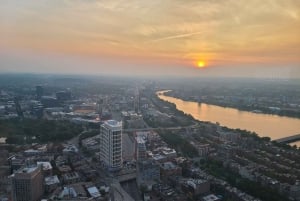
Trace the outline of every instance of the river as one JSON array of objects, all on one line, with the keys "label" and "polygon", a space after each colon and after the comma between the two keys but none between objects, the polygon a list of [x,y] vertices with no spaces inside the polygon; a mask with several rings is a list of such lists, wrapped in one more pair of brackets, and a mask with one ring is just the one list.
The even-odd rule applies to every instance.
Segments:
[{"label": "river", "polygon": [[[239,128],[244,130],[248,130],[256,133],[260,136],[269,136],[272,140],[297,134],[300,134],[300,119],[267,114],[263,114],[244,111],[241,111],[237,109],[224,107],[202,103],[194,102],[190,101],[186,101],[176,98],[164,95],[164,91],[160,91],[155,94],[161,99],[175,104],[178,110],[180,110],[187,114],[191,115],[196,119],[202,121],[206,121],[214,123],[218,122],[220,125],[225,126],[229,128]],[[295,144],[300,148],[300,141],[296,142],[290,144],[294,145]]]}]

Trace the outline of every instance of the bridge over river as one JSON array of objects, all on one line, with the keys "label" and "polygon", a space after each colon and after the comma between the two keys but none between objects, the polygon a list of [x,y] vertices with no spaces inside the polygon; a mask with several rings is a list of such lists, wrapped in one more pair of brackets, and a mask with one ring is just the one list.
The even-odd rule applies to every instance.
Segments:
[{"label": "bridge over river", "polygon": [[297,135],[291,135],[293,136],[284,137],[279,139],[273,140],[279,143],[290,143],[295,142],[300,140],[300,134],[295,134]]}]

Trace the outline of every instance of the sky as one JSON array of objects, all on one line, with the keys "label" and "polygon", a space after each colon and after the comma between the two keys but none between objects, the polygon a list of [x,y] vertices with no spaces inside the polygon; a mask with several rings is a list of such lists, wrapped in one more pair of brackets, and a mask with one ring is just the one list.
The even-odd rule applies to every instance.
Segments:
[{"label": "sky", "polygon": [[[300,0],[153,0],[149,1],[137,0],[9,0],[0,0],[0,73],[15,72],[90,74],[143,75],[187,76],[246,77],[300,78]],[[200,69],[196,66],[199,61],[205,62],[205,67]]]}]

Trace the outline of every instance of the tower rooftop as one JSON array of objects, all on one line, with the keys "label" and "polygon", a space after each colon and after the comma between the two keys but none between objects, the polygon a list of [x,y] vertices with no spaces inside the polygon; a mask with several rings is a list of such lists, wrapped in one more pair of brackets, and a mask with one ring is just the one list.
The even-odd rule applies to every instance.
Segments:
[{"label": "tower rooftop", "polygon": [[122,126],[122,122],[120,121],[113,120],[109,120],[104,123],[111,127],[121,127]]}]

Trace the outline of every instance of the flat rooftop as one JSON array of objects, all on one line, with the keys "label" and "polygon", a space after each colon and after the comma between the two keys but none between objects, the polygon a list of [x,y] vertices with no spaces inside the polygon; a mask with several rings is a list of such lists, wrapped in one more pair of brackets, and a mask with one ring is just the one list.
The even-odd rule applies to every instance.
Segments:
[{"label": "flat rooftop", "polygon": [[87,190],[92,197],[96,198],[101,196],[101,195],[98,189],[94,186],[87,189]]},{"label": "flat rooftop", "polygon": [[211,195],[208,195],[202,198],[203,200],[204,201],[216,201],[220,200],[218,197],[213,194],[209,194]]},{"label": "flat rooftop", "polygon": [[145,143],[145,141],[143,137],[138,136],[137,138],[136,136],[136,139],[137,143],[141,144]]},{"label": "flat rooftop", "polygon": [[37,168],[38,170],[38,167],[36,166],[32,167],[27,167],[19,169],[16,173],[28,173],[26,174],[34,172]]},{"label": "flat rooftop", "polygon": [[45,184],[48,185],[59,184],[60,182],[57,176],[58,175],[53,175],[55,176],[50,176],[45,178]]},{"label": "flat rooftop", "polygon": [[164,162],[166,163],[162,163],[161,167],[166,170],[171,170],[177,168],[177,166],[172,162]]},{"label": "flat rooftop", "polygon": [[45,170],[52,170],[52,166],[50,162],[37,162],[38,167],[40,165],[42,165],[44,171]]},{"label": "flat rooftop", "polygon": [[122,127],[122,122],[120,121],[113,120],[110,120],[106,121],[103,123],[111,127]]}]

